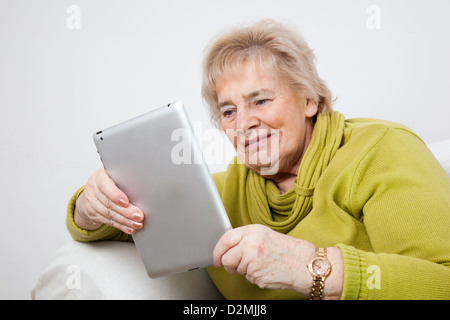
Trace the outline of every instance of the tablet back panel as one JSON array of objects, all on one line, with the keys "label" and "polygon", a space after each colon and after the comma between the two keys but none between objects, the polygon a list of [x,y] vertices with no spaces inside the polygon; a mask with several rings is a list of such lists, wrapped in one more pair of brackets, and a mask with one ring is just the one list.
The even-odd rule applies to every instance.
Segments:
[{"label": "tablet back panel", "polygon": [[181,102],[177,102],[157,109],[94,134],[94,140],[106,171],[119,188],[129,197],[130,202],[142,209],[145,217],[144,226],[132,236],[149,275],[153,278],[212,265],[212,252],[219,239],[231,226],[212,177],[202,157],[202,153],[196,140],[187,115]]}]

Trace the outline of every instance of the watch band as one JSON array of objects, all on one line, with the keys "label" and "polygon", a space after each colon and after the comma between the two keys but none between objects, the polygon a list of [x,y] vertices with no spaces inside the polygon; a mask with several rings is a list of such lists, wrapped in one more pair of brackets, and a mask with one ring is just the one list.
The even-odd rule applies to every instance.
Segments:
[{"label": "watch band", "polygon": [[[324,289],[325,279],[329,272],[329,270],[322,276],[320,276],[313,273],[313,282],[310,295],[310,299],[313,300],[322,300],[323,293]],[[312,264],[314,260],[321,259],[322,259],[326,260],[329,265],[329,263],[327,257],[327,249],[325,248],[316,248],[316,256],[311,263]]]},{"label": "watch band", "polygon": [[324,287],[324,283],[325,277],[316,277],[315,275],[313,282],[312,288],[311,291],[310,300],[322,300],[322,298]]}]

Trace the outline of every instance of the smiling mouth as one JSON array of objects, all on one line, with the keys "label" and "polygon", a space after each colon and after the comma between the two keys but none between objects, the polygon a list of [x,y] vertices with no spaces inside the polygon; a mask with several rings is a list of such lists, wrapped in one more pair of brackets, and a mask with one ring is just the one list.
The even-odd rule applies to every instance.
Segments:
[{"label": "smiling mouth", "polygon": [[269,135],[265,135],[257,136],[251,139],[245,139],[245,148],[253,149],[258,147],[259,146],[264,144],[267,143],[267,142],[272,135],[273,134],[267,134]]}]

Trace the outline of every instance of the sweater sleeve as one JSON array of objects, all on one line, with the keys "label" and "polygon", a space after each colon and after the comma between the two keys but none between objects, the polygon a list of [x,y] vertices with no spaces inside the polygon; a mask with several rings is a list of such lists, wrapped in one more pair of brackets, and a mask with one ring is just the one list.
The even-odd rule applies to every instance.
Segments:
[{"label": "sweater sleeve", "polygon": [[443,169],[422,141],[407,130],[390,129],[360,162],[353,181],[349,197],[354,212],[361,212],[363,221],[371,242],[373,252],[362,251],[348,245],[338,244],[343,253],[345,271],[343,299],[450,299],[450,179]]}]

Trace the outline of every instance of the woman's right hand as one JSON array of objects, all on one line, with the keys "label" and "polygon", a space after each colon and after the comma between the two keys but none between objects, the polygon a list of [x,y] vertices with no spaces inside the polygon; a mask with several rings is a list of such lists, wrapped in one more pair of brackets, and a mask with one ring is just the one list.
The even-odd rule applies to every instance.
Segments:
[{"label": "woman's right hand", "polygon": [[141,209],[129,203],[128,197],[115,184],[104,169],[98,169],[88,180],[84,190],[77,199],[74,215],[74,222],[81,228],[87,230],[94,230],[105,224],[109,225],[122,231],[128,234],[132,234],[137,230],[142,228],[144,215]]}]

